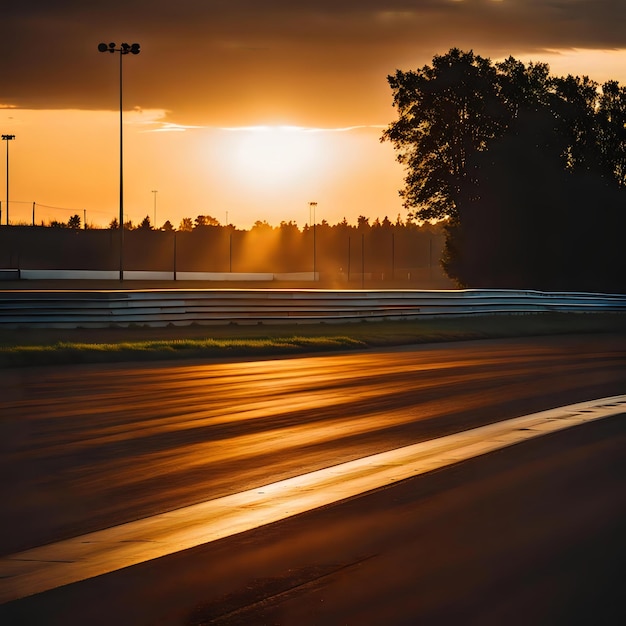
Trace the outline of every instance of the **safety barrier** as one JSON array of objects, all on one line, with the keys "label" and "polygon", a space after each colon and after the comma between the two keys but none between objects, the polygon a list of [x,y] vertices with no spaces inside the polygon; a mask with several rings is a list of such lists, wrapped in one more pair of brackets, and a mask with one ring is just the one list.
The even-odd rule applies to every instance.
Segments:
[{"label": "safety barrier", "polygon": [[462,316],[496,314],[519,314],[543,312],[626,312],[626,294],[567,293],[524,290],[461,290],[439,291],[409,290],[328,290],[303,289],[299,290],[262,289],[201,290],[156,289],[152,290],[73,291],[31,290],[0,291],[0,328],[60,328],[126,326],[135,325],[157,326],[203,324],[312,323],[390,319],[412,319],[422,316]]}]

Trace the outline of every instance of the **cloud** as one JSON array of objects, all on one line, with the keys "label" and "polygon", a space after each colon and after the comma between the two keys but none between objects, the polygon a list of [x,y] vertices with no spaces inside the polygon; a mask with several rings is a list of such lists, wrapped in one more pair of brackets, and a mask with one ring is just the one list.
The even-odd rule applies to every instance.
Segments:
[{"label": "cloud", "polygon": [[330,118],[336,126],[352,124],[355,110],[370,112],[372,122],[389,103],[385,77],[397,68],[407,69],[429,63],[433,56],[455,46],[493,57],[510,55],[540,60],[543,51],[563,49],[626,49],[626,3],[622,0],[386,0],[263,0],[167,0],[91,0],[32,0],[25,2],[12,1],[3,10],[3,34],[0,40],[0,102],[29,108],[115,108],[118,103],[118,57],[97,53],[98,42],[140,42],[142,54],[123,58],[125,106],[170,110],[173,124],[191,125],[215,118],[225,125],[241,120],[268,119],[277,123],[295,119],[307,123]]}]

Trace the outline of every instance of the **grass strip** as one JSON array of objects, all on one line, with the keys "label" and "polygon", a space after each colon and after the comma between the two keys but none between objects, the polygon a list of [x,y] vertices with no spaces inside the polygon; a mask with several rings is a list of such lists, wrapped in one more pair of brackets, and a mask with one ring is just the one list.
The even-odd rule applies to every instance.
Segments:
[{"label": "grass strip", "polygon": [[0,368],[43,365],[232,357],[261,357],[343,350],[465,340],[563,334],[626,333],[626,313],[541,313],[524,315],[499,315],[449,318],[432,318],[407,321],[386,321],[334,324],[228,326],[193,326],[157,328],[147,327],[88,329],[23,329],[0,332]]}]

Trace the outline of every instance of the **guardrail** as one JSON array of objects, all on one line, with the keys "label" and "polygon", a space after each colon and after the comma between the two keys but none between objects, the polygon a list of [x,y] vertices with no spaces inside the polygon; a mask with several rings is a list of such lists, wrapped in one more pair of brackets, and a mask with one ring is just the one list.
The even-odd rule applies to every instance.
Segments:
[{"label": "guardrail", "polygon": [[155,290],[85,291],[19,290],[0,292],[0,328],[60,328],[126,326],[133,325],[159,326],[201,324],[312,323],[387,319],[392,320],[417,318],[421,316],[461,316],[495,314],[519,314],[551,311],[564,312],[626,312],[626,294],[608,294],[499,290],[461,290],[439,291],[407,290],[254,290],[191,290],[161,289]]}]

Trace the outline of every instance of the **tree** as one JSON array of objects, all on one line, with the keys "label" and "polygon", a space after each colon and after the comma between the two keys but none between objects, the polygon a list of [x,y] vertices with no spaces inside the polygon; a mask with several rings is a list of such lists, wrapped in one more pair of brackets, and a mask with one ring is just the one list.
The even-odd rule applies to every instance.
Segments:
[{"label": "tree", "polygon": [[407,72],[398,71],[387,79],[393,91],[394,106],[398,109],[398,120],[392,123],[383,134],[382,141],[391,141],[398,152],[397,160],[406,166],[405,186],[400,193],[406,207],[421,220],[456,218],[462,205],[475,196],[476,174],[471,165],[471,157],[485,149],[493,138],[501,136],[511,115],[498,88],[495,68],[489,59],[453,48],[446,55],[434,57],[432,66],[425,66],[419,70]]},{"label": "tree", "polygon": [[620,87],[617,81],[608,81],[603,84],[600,96],[598,100],[597,119],[598,139],[600,150],[600,159],[604,169],[617,183],[621,187],[626,187],[626,87]]},{"label": "tree", "polygon": [[167,232],[171,232],[174,231],[174,227],[173,226],[169,220],[167,220],[163,225],[161,229],[162,230]]},{"label": "tree", "polygon": [[119,228],[119,223],[117,218],[113,218],[109,224],[109,229],[116,230]]},{"label": "tree", "polygon": [[188,217],[184,217],[181,221],[178,230],[181,232],[191,232],[193,229],[193,223],[192,219]]},{"label": "tree", "polygon": [[265,220],[256,220],[252,226],[251,231],[264,232],[268,233],[273,231],[273,227]]},{"label": "tree", "polygon": [[[604,290],[624,290],[625,255],[616,252],[622,247],[618,233],[623,233],[626,198],[617,192],[626,182],[626,91],[613,82],[605,83],[600,94],[597,83],[586,77],[551,77],[547,64],[524,64],[510,57],[497,65],[470,52],[453,49],[446,55],[434,57],[432,65],[413,72],[398,72],[389,78],[399,119],[390,125],[381,138],[392,142],[406,168],[405,187],[400,191],[411,220],[446,220],[446,241],[442,262],[445,272],[461,286]],[[590,241],[587,234],[589,218],[602,225],[605,241]]]},{"label": "tree", "polygon": [[595,115],[598,98],[598,84],[585,76],[581,78],[569,75],[565,77],[556,77],[552,79],[555,95],[552,101],[552,110],[556,123],[556,132],[566,143],[562,156],[564,167],[570,171],[583,170],[592,170],[601,171],[601,162],[597,137],[597,119]]},{"label": "tree", "polygon": [[75,214],[69,218],[67,226],[71,229],[75,229],[77,230],[81,228],[81,219],[79,215]]},{"label": "tree", "polygon": [[147,216],[143,219],[138,228],[140,230],[153,230],[150,219],[148,215],[145,215]]},{"label": "tree", "polygon": [[200,228],[210,226],[220,226],[219,221],[215,218],[209,215],[198,215],[195,220],[195,228]]}]

